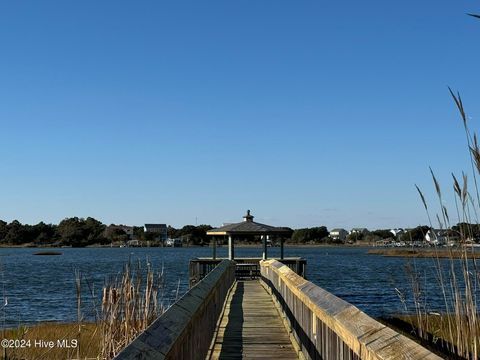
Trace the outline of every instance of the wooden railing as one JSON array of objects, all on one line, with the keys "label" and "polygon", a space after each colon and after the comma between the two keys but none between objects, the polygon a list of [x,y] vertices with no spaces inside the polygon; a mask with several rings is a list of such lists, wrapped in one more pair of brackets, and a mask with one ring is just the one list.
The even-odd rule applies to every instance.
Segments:
[{"label": "wooden railing", "polygon": [[328,292],[299,276],[281,263],[274,260],[260,261],[262,280],[272,295],[279,309],[283,315],[287,326],[291,329],[294,340],[298,345],[301,352],[306,359],[429,359],[441,359],[415,342],[374,320],[354,306]]},{"label": "wooden railing", "polygon": [[[222,259],[202,258],[195,258],[190,260],[189,269],[190,287],[194,286],[199,281],[205,276],[216,266],[222,261]],[[303,277],[306,277],[306,260],[299,257],[288,257],[280,260],[283,264],[289,267],[293,271]],[[248,270],[256,275],[260,275],[260,264],[261,258],[235,258],[235,262],[238,264],[248,264],[253,268]],[[241,266],[240,265],[237,270],[237,276],[240,280],[245,274]]]},{"label": "wooden railing", "polygon": [[161,316],[144,332],[122,351],[115,359],[121,360],[146,359],[204,359],[208,351],[215,328],[229,290],[235,281],[235,265],[233,261],[223,260],[209,273]]}]

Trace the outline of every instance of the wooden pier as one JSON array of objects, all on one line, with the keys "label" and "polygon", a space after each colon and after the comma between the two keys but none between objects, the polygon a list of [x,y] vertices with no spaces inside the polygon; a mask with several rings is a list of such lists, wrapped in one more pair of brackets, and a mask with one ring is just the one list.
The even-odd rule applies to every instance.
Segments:
[{"label": "wooden pier", "polygon": [[220,359],[231,360],[238,359],[271,358],[273,352],[276,359],[298,359],[298,355],[293,346],[286,328],[281,320],[281,316],[274,304],[272,298],[259,281],[249,281],[242,280],[236,282],[227,300],[224,312],[212,342],[212,348],[206,359]]},{"label": "wooden pier", "polygon": [[337,360],[412,359],[437,360],[441,358],[418,344],[371,318],[354,306],[313,284],[277,260],[263,260],[258,263],[260,274],[257,279],[236,278],[236,261],[224,259],[215,267],[115,358],[120,360],[175,359],[187,360],[206,359],[333,359]]},{"label": "wooden pier", "polygon": [[[190,262],[190,290],[117,356],[117,360],[147,360],[154,359],[189,360],[221,359],[384,360],[411,359],[436,360],[440,358],[418,344],[371,318],[354,306],[313,284],[305,278],[306,260],[299,258],[284,258],[283,237],[291,235],[291,229],[274,227],[253,221],[253,216],[248,210],[241,223],[230,224],[208,231],[207,235],[228,237],[228,259],[218,259],[216,255],[217,239],[212,240],[212,258],[194,258]],[[260,237],[263,244],[262,258],[235,258],[234,239]],[[268,260],[268,246],[269,236],[280,240],[280,258]]]},{"label": "wooden pier", "polygon": [[[194,258],[190,260],[189,269],[189,283],[191,288],[202,279],[219,264],[226,259],[218,258],[214,259],[212,258]],[[240,258],[235,258],[236,267],[236,271],[235,275],[237,279],[260,279],[260,262],[263,258],[250,258],[242,257]],[[306,260],[299,257],[286,257],[288,258],[278,259],[283,264],[289,267],[294,272],[306,279]]]}]

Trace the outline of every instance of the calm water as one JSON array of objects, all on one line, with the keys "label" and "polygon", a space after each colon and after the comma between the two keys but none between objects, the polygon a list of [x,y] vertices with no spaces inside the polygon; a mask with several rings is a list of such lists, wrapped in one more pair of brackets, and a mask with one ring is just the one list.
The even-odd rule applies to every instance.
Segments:
[{"label": "calm water", "polygon": [[[62,252],[62,256],[33,256],[40,249],[0,249],[0,297],[8,297],[8,305],[0,310],[0,326],[14,326],[20,324],[45,321],[76,321],[76,309],[75,270],[82,272],[83,282],[85,315],[89,316],[93,307],[89,295],[93,292],[99,296],[102,285],[107,277],[120,273],[124,264],[130,260],[146,263],[147,259],[155,269],[160,270],[163,266],[166,277],[166,286],[163,301],[167,304],[173,301],[180,284],[180,295],[188,289],[188,262],[191,257],[211,256],[211,251],[207,248],[135,248],[73,249],[57,249]],[[389,258],[367,254],[368,249],[358,248],[286,248],[285,256],[300,256],[307,259],[307,276],[309,280],[358,307],[370,315],[376,317],[400,312],[404,308],[395,288],[409,292],[409,277],[405,268],[407,263],[414,264],[422,276],[422,283],[428,288],[433,288],[436,284],[433,259],[417,259]],[[247,256],[260,257],[261,248],[237,248],[235,256]],[[441,299],[430,289],[429,300],[431,311],[441,307]],[[269,248],[269,256],[279,256],[279,248]],[[219,248],[219,256],[226,256],[227,248]]]}]

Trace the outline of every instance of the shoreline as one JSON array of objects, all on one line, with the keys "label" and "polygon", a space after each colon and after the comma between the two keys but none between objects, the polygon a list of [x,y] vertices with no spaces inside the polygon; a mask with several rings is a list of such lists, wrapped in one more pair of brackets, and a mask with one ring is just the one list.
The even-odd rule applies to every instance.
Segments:
[{"label": "shoreline", "polygon": [[[59,246],[37,245],[0,245],[0,248],[7,249],[56,249],[66,249],[73,248],[77,249],[86,248],[90,249],[95,248],[95,249],[118,248],[149,248],[149,247],[125,247],[105,245],[91,245],[84,247]],[[313,248],[375,248],[375,246],[370,244],[293,244],[284,244],[284,248],[294,248],[296,247]],[[235,248],[262,248],[262,243],[254,244],[240,244],[235,244]],[[199,245],[189,245],[191,246],[174,247],[179,249],[186,248],[184,249],[193,248],[208,248],[212,245],[207,245],[203,246]],[[149,246],[152,248],[175,248],[170,246]],[[217,248],[228,248],[228,245],[217,245]],[[268,249],[279,248],[281,246],[269,246]]]},{"label": "shoreline", "polygon": [[428,249],[423,248],[419,249],[393,248],[384,248],[380,249],[370,249],[368,252],[369,255],[374,255],[388,257],[420,258],[445,258],[460,259],[466,256],[469,258],[474,258],[480,255],[480,252],[475,250],[474,248],[466,248],[444,249],[446,248],[438,249]]}]

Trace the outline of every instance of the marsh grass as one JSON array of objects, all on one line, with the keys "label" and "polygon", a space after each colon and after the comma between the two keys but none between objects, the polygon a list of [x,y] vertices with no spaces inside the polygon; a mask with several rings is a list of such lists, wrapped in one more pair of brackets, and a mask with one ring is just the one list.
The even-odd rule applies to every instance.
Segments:
[{"label": "marsh grass", "polygon": [[[133,264],[129,261],[123,268],[121,273],[106,280],[102,289],[101,303],[96,301],[97,295],[94,291],[94,286],[82,278],[80,271],[75,271],[75,284],[77,308],[77,321],[71,324],[47,323],[27,327],[21,326],[15,329],[2,330],[3,339],[22,340],[29,345],[23,348],[5,349],[1,355],[1,359],[45,359],[49,360],[66,359],[112,359],[127,345],[165,311],[165,307],[163,303],[164,289],[164,275],[163,268],[160,273],[153,271],[149,262],[143,268],[140,262]],[[95,316],[95,321],[85,322],[82,311],[85,307],[82,287],[87,284]],[[39,346],[35,346],[35,340],[53,341],[56,345],[51,348]],[[59,346],[57,341],[64,341],[71,347]]]},{"label": "marsh grass", "polygon": [[[25,345],[30,344],[22,348],[8,349],[4,349],[2,356],[3,359],[37,359],[54,360],[77,359],[98,359],[98,356],[101,352],[101,339],[98,335],[98,326],[94,323],[83,323],[79,332],[78,323],[69,324],[48,323],[44,323],[38,325],[5,330],[2,331],[3,338],[10,339],[25,340]],[[51,348],[34,344],[37,340],[53,341],[55,346]],[[61,347],[56,341],[62,342],[71,347]],[[74,340],[78,341],[78,345],[83,344],[83,346],[75,346]]]},{"label": "marsh grass", "polygon": [[164,302],[159,302],[159,298],[163,298],[164,280],[163,270],[159,273],[155,273],[148,262],[145,272],[142,268],[139,261],[134,267],[131,263],[126,264],[121,275],[108,281],[103,288],[101,310],[101,316],[98,322],[100,335],[102,341],[100,357],[109,359],[115,356],[144,330],[160,315],[165,311]]},{"label": "marsh grass", "polygon": [[[376,248],[368,250],[367,254],[380,255],[387,257],[417,258],[439,258],[452,259],[450,258],[460,259],[466,255],[463,249],[446,249],[414,248]],[[479,255],[478,251],[468,251],[466,254],[467,257],[471,259],[474,257]]]},{"label": "marsh grass", "polygon": [[[467,117],[461,97],[449,89],[452,97],[460,114],[463,124],[472,172],[473,191],[469,189],[468,175],[462,173],[461,182],[452,173],[455,210],[459,223],[467,224],[460,228],[458,235],[460,249],[447,249],[439,250],[436,246],[432,249],[436,281],[443,301],[443,312],[432,315],[429,311],[426,279],[420,275],[414,259],[407,270],[410,279],[415,315],[411,322],[415,329],[416,335],[423,339],[434,339],[450,353],[465,359],[478,359],[480,355],[480,325],[477,299],[480,283],[480,275],[477,262],[478,257],[473,248],[466,245],[473,239],[473,226],[479,223],[478,214],[480,207],[480,198],[477,181],[477,173],[480,174],[480,151],[476,134],[471,134],[468,126]],[[441,186],[432,169],[429,170],[432,178],[438,202],[439,210],[435,216],[440,229],[451,229],[450,215],[445,205]],[[415,185],[427,215],[431,228],[433,228],[430,213],[430,208],[422,191]],[[451,240],[447,237],[447,244]]]}]

